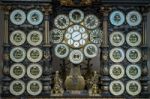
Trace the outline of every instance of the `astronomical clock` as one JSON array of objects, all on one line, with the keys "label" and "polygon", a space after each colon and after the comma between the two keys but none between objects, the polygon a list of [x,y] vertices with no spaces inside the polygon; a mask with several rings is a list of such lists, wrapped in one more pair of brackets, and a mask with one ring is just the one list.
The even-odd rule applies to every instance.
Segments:
[{"label": "astronomical clock", "polygon": [[146,0],[142,1],[138,0],[134,1],[124,0],[52,0],[0,0],[0,9],[3,14],[2,24],[5,28],[1,28],[3,41],[2,65],[1,90],[1,99],[14,98],[46,98],[89,98],[128,98],[132,99],[139,98],[146,98],[150,97],[150,92],[148,88],[149,75],[148,77],[149,60],[148,25],[148,14],[150,11],[150,1]]}]

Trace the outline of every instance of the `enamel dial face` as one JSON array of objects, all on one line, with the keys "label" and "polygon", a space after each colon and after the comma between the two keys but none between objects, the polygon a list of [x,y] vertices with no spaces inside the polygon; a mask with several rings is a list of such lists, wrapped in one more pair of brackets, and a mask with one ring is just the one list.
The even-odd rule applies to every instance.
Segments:
[{"label": "enamel dial face", "polygon": [[26,55],[26,53],[25,49],[24,49],[21,47],[13,47],[15,48],[11,49],[10,54],[10,59],[15,62],[21,62],[25,59]]},{"label": "enamel dial face", "polygon": [[42,33],[38,31],[32,31],[28,34],[27,39],[28,43],[33,46],[35,46],[40,45],[43,39]]},{"label": "enamel dial face", "polygon": [[128,65],[126,69],[126,73],[129,78],[132,79],[136,79],[140,77],[141,75],[141,69],[138,65],[134,64],[132,65]]},{"label": "enamel dial face", "polygon": [[33,25],[37,25],[41,24],[41,23],[43,20],[43,14],[40,10],[34,9],[30,11],[29,12],[27,15],[27,19],[29,23]]},{"label": "enamel dial face", "polygon": [[98,27],[99,25],[99,19],[94,15],[87,15],[85,18],[84,23],[85,27],[89,29],[94,29]]},{"label": "enamel dial face", "polygon": [[26,36],[24,32],[20,30],[17,30],[13,32],[10,34],[10,40],[13,45],[19,46],[25,43],[26,39]]},{"label": "enamel dial face", "polygon": [[100,44],[102,39],[102,31],[101,30],[97,28],[97,29],[92,30],[90,33],[90,41],[95,44]]},{"label": "enamel dial face", "polygon": [[65,37],[66,42],[70,47],[77,48],[81,47],[85,45],[88,39],[88,34],[84,27],[80,25],[74,25],[70,27],[69,27],[66,32]]},{"label": "enamel dial face", "polygon": [[125,21],[125,16],[123,12],[118,10],[117,11],[113,11],[110,15],[109,19],[111,24],[115,26],[119,26],[123,24]]},{"label": "enamel dial face", "polygon": [[58,44],[55,48],[55,55],[60,58],[64,58],[67,57],[69,53],[69,49],[67,45],[63,44]]},{"label": "enamel dial face", "polygon": [[125,73],[125,70],[123,66],[119,64],[115,64],[111,66],[109,70],[110,76],[114,79],[119,79],[123,77]]},{"label": "enamel dial face", "polygon": [[52,34],[50,34],[52,42],[55,43],[59,43],[63,40],[63,36],[64,32],[61,30],[57,29],[53,29],[50,33]]},{"label": "enamel dial face", "polygon": [[40,94],[42,90],[42,83],[40,81],[34,80],[32,80],[28,82],[27,87],[27,92],[31,95],[35,96]]},{"label": "enamel dial face", "polygon": [[133,46],[137,46],[141,44],[141,36],[138,32],[132,31],[128,33],[126,37],[126,42],[129,44],[127,45]]},{"label": "enamel dial face", "polygon": [[142,57],[141,52],[138,48],[129,48],[126,53],[126,57],[128,61],[132,63],[136,63],[136,62],[140,61],[141,57]]},{"label": "enamel dial face", "polygon": [[136,26],[140,24],[142,20],[142,15],[137,11],[131,11],[127,14],[126,18],[127,22],[130,26]]},{"label": "enamel dial face", "polygon": [[59,29],[64,29],[68,27],[70,23],[69,18],[65,15],[61,14],[63,15],[59,15],[55,18],[54,22],[55,26]]},{"label": "enamel dial face", "polygon": [[13,24],[17,25],[21,25],[25,22],[26,18],[26,15],[24,11],[20,9],[17,9],[13,11],[12,12],[10,15],[10,20]]},{"label": "enamel dial face", "polygon": [[23,81],[19,80],[15,80],[11,82],[9,88],[11,94],[17,96],[22,95],[24,93],[25,89],[25,83]]},{"label": "enamel dial face", "polygon": [[126,90],[128,94],[132,96],[136,96],[136,95],[140,94],[141,90],[142,90],[141,85],[139,82],[132,80],[128,82],[127,82],[126,86]]},{"label": "enamel dial face", "polygon": [[123,45],[125,41],[125,37],[122,32],[117,31],[112,33],[111,32],[109,39],[110,39],[110,43],[114,46],[119,46]]},{"label": "enamel dial face", "polygon": [[121,48],[113,48],[112,50],[111,48],[109,55],[110,59],[114,62],[122,62],[123,61],[125,57],[125,53],[123,49]]},{"label": "enamel dial face", "polygon": [[27,57],[29,61],[34,62],[38,62],[42,59],[43,55],[43,53],[41,49],[40,48],[32,47],[34,48],[30,48],[27,53]]},{"label": "enamel dial face", "polygon": [[116,96],[122,95],[124,93],[125,89],[124,85],[122,81],[116,80],[117,81],[112,81],[109,86],[109,89],[111,93],[112,94]]},{"label": "enamel dial face", "polygon": [[96,45],[92,44],[89,44],[85,46],[84,51],[84,55],[89,58],[93,58],[97,56],[98,52],[98,49]]}]

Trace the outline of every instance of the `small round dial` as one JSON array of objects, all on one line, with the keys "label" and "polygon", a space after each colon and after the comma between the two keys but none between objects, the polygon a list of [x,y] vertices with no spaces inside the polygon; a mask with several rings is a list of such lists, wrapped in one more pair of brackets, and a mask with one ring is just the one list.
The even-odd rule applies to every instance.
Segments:
[{"label": "small round dial", "polygon": [[84,14],[81,10],[77,9],[73,9],[75,10],[70,11],[69,16],[70,20],[75,23],[77,23],[81,22],[84,18]]},{"label": "small round dial", "polygon": [[40,45],[43,39],[42,33],[38,31],[32,31],[28,34],[27,39],[28,43],[33,46],[35,46]]},{"label": "small round dial", "polygon": [[126,55],[127,60],[132,63],[136,63],[136,62],[140,61],[140,60],[142,56],[141,55],[141,51],[139,49],[135,48],[131,48],[127,50]]},{"label": "small round dial", "polygon": [[10,73],[11,77],[13,77],[15,79],[19,79],[23,77],[25,75],[26,71],[25,66],[23,64],[15,63],[17,64],[13,64],[10,68]]},{"label": "small round dial", "polygon": [[29,11],[27,15],[27,19],[30,24],[35,25],[39,25],[43,20],[43,14],[40,10],[34,9],[30,11]]},{"label": "small round dial", "polygon": [[124,85],[122,81],[117,81],[119,80],[115,81],[112,81],[109,86],[109,89],[111,93],[112,94],[116,96],[122,95],[124,93],[125,89]]},{"label": "small round dial", "polygon": [[26,36],[24,32],[20,30],[17,30],[13,32],[10,34],[10,40],[13,45],[19,46],[25,43],[26,39]]},{"label": "small round dial", "polygon": [[125,57],[125,53],[123,49],[121,48],[113,48],[112,50],[111,48],[109,55],[110,59],[114,62],[122,62],[123,61]]},{"label": "small round dial", "polygon": [[55,18],[54,22],[55,26],[60,29],[64,29],[68,27],[70,23],[69,20],[69,18],[65,15],[59,15]]},{"label": "small round dial", "polygon": [[125,16],[123,12],[121,11],[120,11],[116,10],[118,11],[113,11],[110,15],[109,19],[112,25],[118,26],[122,25],[125,21]]},{"label": "small round dial", "polygon": [[126,85],[126,90],[129,95],[134,96],[138,95],[141,91],[142,90],[141,85],[139,82],[132,80],[130,81],[128,81]]},{"label": "small round dial", "polygon": [[114,46],[119,46],[123,45],[125,41],[125,37],[122,32],[116,31],[118,32],[115,32],[111,33],[109,39],[110,39],[110,43]]},{"label": "small round dial", "polygon": [[92,44],[89,44],[85,46],[84,51],[85,56],[89,58],[93,58],[97,56],[98,52],[98,49],[96,45]]},{"label": "small round dial", "polygon": [[132,31],[128,33],[126,37],[126,42],[131,46],[136,46],[140,45],[141,41],[141,36],[138,32]]},{"label": "small round dial", "polygon": [[129,78],[132,79],[136,79],[140,77],[141,75],[141,69],[138,65],[132,64],[134,65],[128,65],[126,69],[126,73]]},{"label": "small round dial", "polygon": [[41,49],[39,48],[30,48],[27,53],[27,57],[29,61],[34,62],[38,62],[42,59],[43,55],[43,53]]},{"label": "small round dial", "polygon": [[140,24],[142,20],[142,18],[141,14],[137,11],[131,11],[127,14],[126,18],[127,22],[130,26],[136,26]]},{"label": "small round dial", "polygon": [[115,64],[111,66],[109,70],[110,76],[115,79],[119,79],[123,77],[125,73],[125,70],[123,66],[119,64]]},{"label": "small round dial", "polygon": [[25,22],[26,18],[26,15],[24,11],[20,9],[17,9],[13,11],[12,12],[10,15],[10,20],[13,24],[17,25],[21,25]]},{"label": "small round dial", "polygon": [[54,43],[58,43],[62,42],[63,38],[63,36],[64,32],[62,30],[56,29],[52,29],[54,30],[51,30],[50,34],[51,32],[50,36],[52,37],[50,37],[52,42]]},{"label": "small round dial", "polygon": [[21,47],[13,47],[15,48],[11,49],[10,53],[10,57],[12,61],[17,62],[21,62],[25,59],[26,55],[26,53],[25,49],[24,49]]},{"label": "small round dial", "polygon": [[67,45],[63,44],[58,44],[55,48],[55,55],[60,58],[64,58],[67,57],[69,53],[69,49]]},{"label": "small round dial", "polygon": [[15,80],[11,82],[9,88],[11,94],[17,96],[22,95],[25,91],[25,83],[23,81],[19,80]]},{"label": "small round dial", "polygon": [[34,80],[32,80],[28,82],[27,87],[27,92],[31,95],[35,96],[40,94],[42,90],[43,89],[42,84],[40,81]]},{"label": "small round dial", "polygon": [[102,39],[102,31],[99,29],[95,29],[91,31],[90,34],[90,41],[93,43],[97,44],[101,43]]},{"label": "small round dial", "polygon": [[78,64],[82,62],[83,60],[83,53],[79,50],[74,50],[70,53],[69,57],[70,61],[75,64]]}]

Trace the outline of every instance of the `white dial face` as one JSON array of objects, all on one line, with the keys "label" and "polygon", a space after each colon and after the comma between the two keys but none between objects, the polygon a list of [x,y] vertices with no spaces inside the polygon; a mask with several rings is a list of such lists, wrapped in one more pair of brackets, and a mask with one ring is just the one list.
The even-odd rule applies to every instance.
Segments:
[{"label": "white dial face", "polygon": [[125,16],[123,12],[121,11],[113,11],[110,15],[109,19],[112,25],[118,26],[122,25],[125,21]]},{"label": "white dial face", "polygon": [[13,32],[10,34],[10,40],[13,45],[19,46],[25,43],[26,39],[26,36],[24,32],[20,30],[17,30]]},{"label": "white dial face", "polygon": [[140,13],[136,11],[131,11],[127,14],[126,18],[127,22],[130,26],[136,26],[140,24],[142,20],[142,17]]},{"label": "white dial face", "polygon": [[102,31],[99,29],[94,29],[96,30],[92,30],[90,33],[90,41],[95,44],[101,43],[102,39]]},{"label": "white dial face", "polygon": [[60,58],[64,58],[67,57],[69,53],[69,49],[67,45],[63,44],[58,44],[55,48],[55,55]]},{"label": "white dial face", "polygon": [[10,53],[10,57],[12,61],[17,62],[21,62],[25,59],[26,55],[26,51],[21,47],[13,47],[15,48],[11,49]]},{"label": "white dial face", "polygon": [[11,94],[17,96],[22,95],[24,93],[25,89],[25,83],[23,81],[19,80],[15,80],[11,82],[9,88]]},{"label": "white dial face", "polygon": [[55,26],[60,29],[64,29],[68,27],[70,23],[69,22],[69,18],[65,15],[59,15],[55,18],[54,22]]},{"label": "white dial face", "polygon": [[112,81],[109,86],[109,89],[111,93],[112,94],[116,96],[122,95],[124,93],[125,89],[123,82],[121,81],[115,80],[117,81]]},{"label": "white dial face", "polygon": [[119,46],[123,45],[125,41],[125,37],[122,32],[113,32],[112,34],[111,32],[109,39],[110,39],[110,43],[114,46]]},{"label": "white dial face", "polygon": [[39,48],[35,48],[37,47],[33,48],[35,47],[31,48],[30,48],[27,53],[27,57],[29,61],[34,62],[38,62],[42,59],[43,55],[43,53],[41,49]]},{"label": "white dial face", "polygon": [[26,18],[26,15],[24,11],[19,9],[17,9],[13,11],[12,12],[10,15],[10,20],[13,24],[17,25],[21,25],[25,22]]},{"label": "white dial face", "polygon": [[27,15],[27,19],[30,24],[35,25],[39,25],[43,20],[43,13],[40,11],[36,9],[32,9],[34,10],[29,11]]},{"label": "white dial face", "polygon": [[98,27],[99,25],[99,19],[94,15],[87,15],[85,18],[84,23],[85,27],[89,29],[94,29]]},{"label": "white dial face", "polygon": [[37,46],[37,45],[41,44],[41,43],[43,39],[42,33],[38,31],[32,31],[28,34],[27,39],[28,43],[33,46]]},{"label": "white dial face", "polygon": [[140,77],[141,75],[141,69],[138,65],[132,64],[134,65],[128,65],[126,69],[126,73],[129,78],[132,79],[136,79]]},{"label": "white dial face", "polygon": [[140,33],[133,31],[132,31],[128,33],[126,37],[126,42],[131,46],[136,46],[140,45],[141,41],[141,37]]},{"label": "white dial face", "polygon": [[84,51],[85,56],[89,58],[93,58],[97,56],[98,52],[98,49],[96,45],[92,44],[89,44],[85,46]]},{"label": "white dial face", "polygon": [[64,32],[62,30],[56,29],[55,29],[51,30],[50,34],[51,32],[50,37],[53,43],[59,43],[63,40],[63,36]]},{"label": "white dial face", "polygon": [[15,79],[19,79],[23,77],[25,75],[26,71],[25,66],[23,64],[15,63],[17,64],[13,64],[10,68],[10,73],[11,77],[13,77]]},{"label": "white dial face", "polygon": [[84,18],[84,14],[81,10],[77,9],[73,9],[75,10],[70,11],[69,16],[70,20],[75,23],[77,23],[81,22]]},{"label": "white dial face", "polygon": [[27,92],[31,95],[35,96],[40,94],[42,90],[43,89],[42,84],[40,81],[34,80],[32,80],[28,82],[27,87]]},{"label": "white dial face", "polygon": [[128,94],[134,96],[138,95],[141,91],[142,90],[141,85],[139,82],[132,80],[128,82],[127,82],[126,86],[126,90]]},{"label": "white dial face", "polygon": [[70,61],[75,64],[78,64],[82,62],[83,60],[83,53],[79,50],[74,50],[70,53],[69,57]]},{"label": "white dial face", "polygon": [[142,57],[141,52],[139,49],[135,48],[131,48],[127,50],[126,55],[127,60],[132,63],[136,63],[136,62],[140,61],[141,57]]}]

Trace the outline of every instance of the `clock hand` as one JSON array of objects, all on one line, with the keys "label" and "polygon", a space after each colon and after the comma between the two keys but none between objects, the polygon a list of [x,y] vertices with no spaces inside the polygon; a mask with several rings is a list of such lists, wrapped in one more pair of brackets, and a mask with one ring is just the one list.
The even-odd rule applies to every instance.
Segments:
[{"label": "clock hand", "polygon": [[64,25],[66,24],[60,19],[59,18],[60,23]]}]

